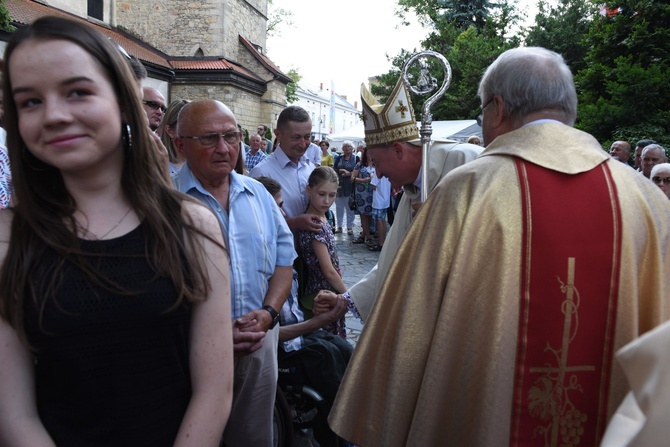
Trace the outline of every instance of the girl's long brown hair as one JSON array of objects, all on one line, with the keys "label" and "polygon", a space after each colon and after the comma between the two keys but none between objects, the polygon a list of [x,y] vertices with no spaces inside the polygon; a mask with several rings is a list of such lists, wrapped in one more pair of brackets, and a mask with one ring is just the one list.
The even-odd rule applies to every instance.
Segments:
[{"label": "girl's long brown hair", "polygon": [[[46,301],[52,298],[63,264],[70,262],[85,272],[91,282],[121,293],[134,293],[120,284],[114,284],[86,262],[74,229],[78,227],[73,215],[76,209],[75,201],[66,188],[59,170],[39,160],[29,152],[18,130],[18,115],[12,92],[12,80],[8,71],[15,49],[26,40],[64,40],[72,42],[84,49],[101,65],[115,91],[122,116],[122,127],[129,126],[133,146],[124,145],[124,162],[121,181],[122,189],[136,213],[148,229],[150,252],[145,253],[157,275],[170,278],[178,294],[174,307],[185,301],[196,301],[204,299],[210,288],[205,266],[202,236],[183,208],[183,201],[191,199],[175,190],[163,174],[164,169],[152,139],[141,104],[140,93],[127,61],[119,50],[104,36],[86,24],[58,17],[44,17],[13,34],[5,52],[4,117],[14,188],[15,203],[8,252],[0,270],[0,316],[13,326],[22,340],[26,342],[23,324],[23,311],[26,300],[32,300],[42,310]],[[46,250],[53,250],[61,261],[53,268],[49,268],[49,278],[39,277],[38,272],[43,271],[42,258]],[[35,285],[39,283],[48,284],[47,296],[37,296]]]}]

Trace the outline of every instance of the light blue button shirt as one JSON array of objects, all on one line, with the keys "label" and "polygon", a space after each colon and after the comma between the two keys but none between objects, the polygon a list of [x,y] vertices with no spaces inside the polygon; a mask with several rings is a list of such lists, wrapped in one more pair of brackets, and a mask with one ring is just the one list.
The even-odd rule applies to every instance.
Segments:
[{"label": "light blue button shirt", "polygon": [[316,166],[310,162],[305,155],[301,157],[297,164],[291,161],[279,146],[273,153],[257,165],[250,171],[249,176],[254,177],[264,176],[269,177],[279,182],[282,188],[282,196],[284,200],[283,208],[288,218],[293,218],[305,213],[307,208],[307,203],[306,188],[309,176]]},{"label": "light blue button shirt", "polygon": [[268,289],[268,282],[274,272],[275,266],[292,266],[296,253],[294,249],[293,236],[274,199],[259,182],[234,172],[230,172],[229,209],[228,213],[210,193],[206,190],[192,173],[186,163],[174,182],[177,189],[207,204],[219,219],[224,237],[228,246],[230,259],[232,317],[236,318],[252,310],[261,308]]}]

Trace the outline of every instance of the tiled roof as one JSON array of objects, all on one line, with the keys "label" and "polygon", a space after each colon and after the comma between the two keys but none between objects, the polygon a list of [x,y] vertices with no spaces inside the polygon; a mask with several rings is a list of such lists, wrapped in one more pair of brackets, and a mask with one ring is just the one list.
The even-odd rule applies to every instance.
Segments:
[{"label": "tiled roof", "polygon": [[[141,60],[167,69],[184,70],[212,70],[233,71],[260,82],[264,82],[259,76],[242,66],[223,58],[172,58],[135,37],[129,35],[122,31],[69,13],[33,0],[3,0],[14,23],[18,25],[27,25],[44,16],[53,15],[61,16],[89,24],[113,40],[121,46],[130,54]],[[284,78],[287,82],[291,79],[283,73],[269,59],[259,52],[251,42],[241,36],[240,40],[265,67],[274,74]]]},{"label": "tiled roof", "polygon": [[164,55],[157,50],[145,44],[141,44],[135,39],[118,30],[104,26],[56,8],[51,7],[35,1],[27,0],[5,0],[5,4],[13,21],[18,24],[27,25],[42,17],[52,15],[60,16],[76,20],[89,24],[113,40],[121,46],[130,54],[144,61],[167,68],[172,68]]},{"label": "tiled roof", "polygon": [[169,60],[174,69],[179,70],[214,70],[233,71],[260,82],[265,82],[259,76],[242,66],[223,58],[207,58],[203,59],[179,58],[173,58]]},{"label": "tiled roof", "polygon": [[224,59],[202,60],[195,60],[191,59],[185,60],[177,60],[173,59],[171,62],[172,66],[177,69],[194,70],[229,70],[233,68],[233,65]]},{"label": "tiled roof", "polygon": [[292,82],[292,79],[284,73],[267,57],[262,53],[258,51],[255,45],[247,39],[240,35],[239,34],[239,39],[242,44],[270,71],[276,75],[284,78],[288,82]]}]

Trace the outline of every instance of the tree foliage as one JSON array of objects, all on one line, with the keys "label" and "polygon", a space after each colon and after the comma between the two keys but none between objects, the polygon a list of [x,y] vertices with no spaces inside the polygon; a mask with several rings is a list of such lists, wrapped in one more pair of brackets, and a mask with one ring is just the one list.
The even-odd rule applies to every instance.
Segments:
[{"label": "tree foliage", "polygon": [[[670,147],[670,88],[670,3],[666,0],[605,0],[606,14],[600,11],[603,0],[542,0],[533,25],[523,31],[517,27],[522,13],[515,5],[505,0],[495,3],[477,0],[398,0],[400,17],[413,11],[431,31],[420,46],[444,54],[450,62],[453,74],[451,87],[433,109],[433,120],[471,118],[479,108],[478,84],[485,69],[502,51],[522,44],[545,47],[562,54],[574,74],[579,98],[578,118],[576,126],[592,134],[607,148],[613,140],[621,139],[632,142],[645,138],[650,138]],[[414,52],[404,51],[391,59],[393,67],[388,73],[378,76],[378,82],[372,86],[372,93],[384,103],[400,75],[403,65]],[[418,116],[426,98],[413,96],[412,100]],[[434,75],[441,83],[441,75]]]},{"label": "tree foliage", "polygon": [[299,73],[296,68],[291,68],[286,74],[294,81],[286,85],[286,91],[287,103],[291,104],[298,101],[297,92],[298,85],[302,77]]},{"label": "tree foliage", "polygon": [[448,23],[460,30],[464,30],[472,26],[478,29],[483,29],[492,8],[499,6],[487,0],[399,0],[398,4],[400,8],[398,12],[399,16],[404,18],[409,11],[415,13],[423,24],[429,26],[437,26]]},{"label": "tree foliage", "polygon": [[267,32],[267,36],[279,36],[281,33],[281,26],[293,26],[293,15],[292,11],[281,8],[276,8],[272,1],[273,0],[268,0],[268,19],[266,28]]},{"label": "tree foliage", "polygon": [[[441,100],[434,105],[432,112],[434,120],[471,119],[480,106],[477,95],[478,84],[485,69],[502,51],[520,45],[520,38],[510,31],[517,24],[519,17],[513,5],[506,1],[494,4],[477,0],[470,1],[450,2],[439,0],[423,2],[419,0],[400,0],[401,5],[419,14],[424,14],[424,18],[437,17],[432,26],[433,30],[421,44],[422,49],[429,49],[443,54],[450,63],[452,70],[452,84]],[[391,59],[393,66],[390,72],[378,77],[377,83],[372,85],[371,92],[384,103],[399,78],[403,65],[414,54],[404,50],[399,54]],[[491,8],[472,17],[483,17],[483,24],[479,26],[464,20],[447,20],[445,14],[433,15],[428,5],[445,5],[449,3],[459,4],[462,10],[477,10],[482,7]],[[427,96],[412,96],[412,103],[419,119]],[[443,80],[442,69],[431,63],[431,72],[441,86]]]},{"label": "tree foliage", "polygon": [[12,24],[12,20],[8,10],[5,5],[5,0],[0,0],[0,30],[10,32],[15,30],[15,28]]},{"label": "tree foliage", "polygon": [[593,21],[586,39],[589,50],[585,59],[585,67],[576,76],[580,98],[578,127],[592,134],[606,145],[616,137],[632,141],[646,136],[666,145],[670,144],[670,118],[668,81],[670,77],[670,5],[665,1],[641,0],[621,0],[615,4],[611,2],[606,3],[612,15],[600,16]]},{"label": "tree foliage", "polygon": [[588,0],[560,0],[557,6],[552,7],[544,1],[540,1],[538,14],[536,15],[534,25],[529,28],[525,39],[526,45],[543,47],[561,54],[574,74],[585,67],[585,59],[588,49],[585,39],[589,31],[595,12],[595,5]]}]

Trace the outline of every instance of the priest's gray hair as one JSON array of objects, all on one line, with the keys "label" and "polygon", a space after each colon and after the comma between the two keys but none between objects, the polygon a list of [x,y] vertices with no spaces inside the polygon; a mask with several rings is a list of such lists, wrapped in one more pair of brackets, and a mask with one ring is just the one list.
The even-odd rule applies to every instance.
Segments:
[{"label": "priest's gray hair", "polygon": [[504,101],[505,111],[512,121],[519,121],[524,117],[534,112],[545,110],[553,110],[563,112],[566,124],[573,125],[577,114],[577,97],[572,74],[561,55],[552,51],[539,47],[522,47],[505,51],[490,65],[484,74],[479,87],[478,94],[484,104],[489,101],[496,95],[500,95]]}]

